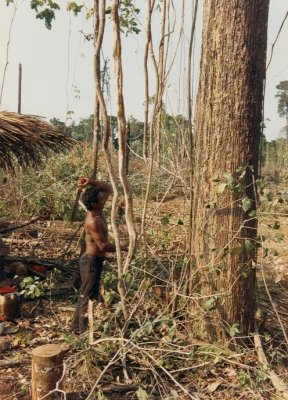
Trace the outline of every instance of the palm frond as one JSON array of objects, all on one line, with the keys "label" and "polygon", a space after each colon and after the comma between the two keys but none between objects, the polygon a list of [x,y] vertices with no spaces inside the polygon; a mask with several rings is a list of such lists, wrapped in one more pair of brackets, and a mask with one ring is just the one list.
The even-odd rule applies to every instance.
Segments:
[{"label": "palm frond", "polygon": [[58,128],[40,118],[35,116],[19,114],[11,112],[2,111],[0,114],[0,167],[5,169],[14,170],[16,160],[23,167],[40,165],[43,161],[51,152],[58,153],[70,148],[78,142],[73,139],[64,135]]}]

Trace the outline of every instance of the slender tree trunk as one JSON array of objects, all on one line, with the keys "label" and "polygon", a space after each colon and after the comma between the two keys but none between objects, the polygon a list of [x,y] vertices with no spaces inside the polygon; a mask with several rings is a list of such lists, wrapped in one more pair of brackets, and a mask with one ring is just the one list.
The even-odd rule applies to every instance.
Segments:
[{"label": "slender tree trunk", "polygon": [[155,73],[156,83],[156,91],[155,95],[153,99],[152,110],[149,128],[149,169],[147,181],[147,185],[144,202],[143,203],[143,208],[141,222],[141,236],[145,237],[145,223],[147,208],[152,179],[154,164],[154,158],[155,146],[157,142],[154,143],[155,137],[157,114],[160,106],[161,110],[162,100],[162,96],[161,98],[160,105],[159,103],[160,83],[158,67],[154,51],[153,43],[152,38],[151,34],[149,50],[150,48],[150,54]]},{"label": "slender tree trunk", "polygon": [[266,170],[270,168],[270,143],[267,141],[265,145],[266,149],[265,160],[265,166]]},{"label": "slender tree trunk", "polygon": [[[117,207],[119,195],[119,191],[113,170],[112,163],[109,151],[110,129],[110,123],[102,90],[100,80],[96,78],[95,85],[101,113],[103,128],[103,148],[106,165],[113,191],[113,195],[111,213],[111,223],[115,241],[118,272],[118,288],[121,300],[121,305],[125,321],[128,317],[125,294],[125,287],[123,281],[123,272],[121,248],[120,241],[119,230],[116,221]],[[97,52],[100,52],[103,40],[105,25],[105,14],[106,2],[105,0],[101,0],[101,8],[99,22],[99,32],[95,47]],[[100,0],[93,0],[98,2]]]},{"label": "slender tree trunk", "polygon": [[[94,121],[93,132],[92,155],[92,173],[91,175],[92,179],[95,179],[97,175],[98,165],[98,151],[99,145],[98,141],[99,137],[100,122],[99,117],[100,119],[100,113],[99,102],[97,94],[97,90],[95,90],[94,111]],[[97,44],[97,40],[99,33],[99,2],[94,0],[94,78],[95,86],[97,81],[101,82],[100,81],[100,53],[99,49],[96,49]]]},{"label": "slender tree trunk", "polygon": [[118,124],[119,146],[119,172],[120,178],[123,188],[125,200],[125,215],[129,238],[129,248],[123,269],[123,272],[127,272],[129,265],[134,253],[136,242],[136,232],[134,224],[133,211],[133,200],[131,187],[126,173],[127,135],[127,127],[125,113],[123,94],[123,82],[122,59],[122,53],[120,31],[120,24],[118,12],[119,2],[118,0],[114,0],[111,13],[112,19],[114,23],[114,47],[113,54],[115,69],[115,74],[117,85],[117,118]]},{"label": "slender tree trunk", "polygon": [[148,6],[147,17],[146,38],[146,42],[144,54],[144,65],[145,87],[145,98],[144,102],[145,106],[144,115],[144,119],[143,140],[143,157],[145,162],[147,161],[148,147],[148,126],[149,104],[149,93],[148,64],[147,66],[148,60],[149,48],[151,41],[151,19],[155,1],[148,0],[147,2]]},{"label": "slender tree trunk", "polygon": [[165,61],[165,36],[166,26],[167,4],[167,0],[163,0],[162,9],[162,17],[161,34],[161,38],[159,46],[159,59],[158,66],[159,86],[157,92],[157,104],[156,127],[156,144],[157,154],[156,152],[157,158],[157,167],[160,168],[161,160],[160,161],[161,147],[161,125],[162,103],[164,89],[165,73],[164,67]]},{"label": "slender tree trunk", "polygon": [[188,250],[191,254],[192,236],[192,226],[193,220],[192,222],[193,200],[193,166],[192,162],[193,156],[193,138],[192,115],[192,111],[193,107],[192,100],[193,102],[192,89],[192,59],[193,47],[195,35],[194,36],[195,30],[196,22],[198,7],[198,0],[196,0],[193,8],[192,15],[192,25],[190,35],[189,47],[188,62],[187,96],[188,102],[188,130],[187,128],[188,134],[189,147],[190,169],[190,199],[189,222],[189,246]]},{"label": "slender tree trunk", "polygon": [[126,151],[126,166],[125,173],[127,177],[129,173],[130,152],[131,153],[130,149],[131,141],[131,126],[130,122],[128,122],[126,128],[127,135],[126,144],[127,142]]},{"label": "slender tree trunk", "polygon": [[[190,288],[193,299],[191,311],[196,313],[193,322],[194,332],[211,340],[223,340],[227,334],[235,334],[238,330],[240,335],[247,335],[254,329],[255,297],[255,272],[257,221],[254,217],[257,203],[255,184],[258,173],[259,147],[261,132],[263,89],[265,70],[267,39],[267,24],[269,0],[205,0],[200,79],[196,108],[193,211],[192,251],[195,263],[195,268],[191,277],[192,284]],[[199,305],[203,313],[199,316]]]},{"label": "slender tree trunk", "polygon": [[18,1],[16,1],[14,5],[14,8],[12,17],[9,28],[8,40],[6,46],[6,56],[5,63],[1,85],[0,96],[0,109],[1,107],[1,106],[3,94],[5,82],[6,74],[9,63],[10,42],[11,40],[13,26],[16,14],[18,7]]}]

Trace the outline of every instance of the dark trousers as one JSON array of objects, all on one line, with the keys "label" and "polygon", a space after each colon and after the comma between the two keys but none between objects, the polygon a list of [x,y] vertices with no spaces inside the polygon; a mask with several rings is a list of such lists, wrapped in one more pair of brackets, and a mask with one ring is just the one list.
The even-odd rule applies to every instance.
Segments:
[{"label": "dark trousers", "polygon": [[82,333],[86,330],[88,321],[87,314],[88,303],[89,299],[96,299],[99,295],[99,290],[101,274],[103,269],[103,264],[104,258],[101,258],[88,255],[83,255],[80,259],[79,264],[79,268],[81,279],[81,285],[77,304],[73,322],[72,327],[73,331],[76,332]]}]

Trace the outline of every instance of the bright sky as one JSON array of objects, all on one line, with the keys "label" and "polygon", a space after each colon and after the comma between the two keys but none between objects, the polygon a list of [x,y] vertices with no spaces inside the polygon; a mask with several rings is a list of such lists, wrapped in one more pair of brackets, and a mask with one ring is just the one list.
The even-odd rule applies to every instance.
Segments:
[{"label": "bright sky", "polygon": [[[43,21],[35,19],[35,13],[29,8],[30,0],[19,0],[12,29],[9,51],[9,63],[7,67],[1,110],[17,111],[18,93],[18,69],[21,62],[23,71],[22,86],[22,112],[65,120],[66,111],[74,111],[74,119],[84,118],[93,113],[94,90],[93,83],[93,46],[91,41],[85,41],[81,32],[92,33],[92,20],[87,21],[84,15],[80,15],[76,18],[65,11],[66,0],[58,0],[63,10],[57,13],[51,32],[46,29]],[[145,17],[143,13],[143,33],[123,38],[123,55],[125,102],[127,116],[132,115],[143,121],[144,84],[143,61],[143,50],[145,39]],[[287,50],[288,34],[288,19],[274,48],[272,61],[268,70],[265,107],[266,127],[266,136],[269,140],[278,137],[280,130],[285,124],[285,120],[279,117],[277,112],[276,85],[282,80],[288,80],[288,54]],[[164,98],[169,114],[186,113],[186,65],[188,53],[188,38],[190,34],[191,14],[191,0],[186,0],[185,21],[185,35],[180,42],[175,63],[170,75],[169,88]],[[13,13],[13,6],[6,7],[6,0],[0,0],[0,89],[3,79],[9,30]],[[270,56],[271,48],[288,8],[287,0],[270,0],[270,10],[268,40],[268,60]],[[107,24],[108,29],[105,37],[104,56],[109,58],[110,74],[113,78],[112,44],[113,38],[108,19]],[[171,37],[172,48],[176,49],[179,33],[182,1],[177,0],[175,10],[177,17],[175,32]],[[155,35],[155,47],[157,55],[157,39],[159,35],[160,17],[153,22],[153,31]],[[111,100],[108,105],[108,112],[116,114],[113,103],[115,87],[111,78]],[[199,57],[199,39],[201,35],[199,22],[197,34],[198,39],[195,51],[195,70]],[[151,67],[151,95],[154,95],[153,82],[153,70]],[[168,66],[173,58],[173,51],[168,56]],[[138,4],[146,4],[140,0]],[[173,9],[171,15],[173,21]]]}]

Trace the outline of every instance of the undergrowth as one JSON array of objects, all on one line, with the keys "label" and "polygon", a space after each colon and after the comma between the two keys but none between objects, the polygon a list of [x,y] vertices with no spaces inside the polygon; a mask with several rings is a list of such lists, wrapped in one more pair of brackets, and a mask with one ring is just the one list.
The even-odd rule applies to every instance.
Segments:
[{"label": "undergrowth", "polygon": [[[101,288],[102,303],[94,304],[94,343],[89,343],[87,334],[77,338],[71,334],[70,327],[59,323],[60,342],[69,346],[70,352],[65,359],[67,390],[74,392],[85,392],[85,396],[104,400],[109,397],[109,391],[118,391],[126,387],[131,399],[250,399],[281,399],[272,384],[267,370],[259,361],[253,346],[253,334],[249,345],[241,347],[237,341],[237,326],[227,327],[227,345],[214,344],[199,340],[197,331],[190,329],[190,322],[195,316],[190,313],[187,305],[194,297],[187,295],[189,260],[187,256],[188,238],[187,231],[189,206],[187,176],[176,179],[168,196],[158,207],[173,177],[167,170],[160,170],[153,179],[150,197],[151,205],[148,210],[145,242],[139,241],[137,253],[124,277],[129,318],[124,321],[117,286],[117,273],[115,259],[106,261]],[[287,282],[284,269],[287,251],[284,243],[287,236],[283,214],[287,212],[288,196],[282,185],[274,187],[267,179],[262,182],[260,199],[261,205],[259,212],[259,243],[261,247],[258,268],[258,325],[269,365],[286,381],[287,343],[283,334],[288,325],[283,304],[286,298]],[[38,214],[47,219],[69,220],[76,193],[76,184],[78,176],[89,176],[90,152],[86,146],[75,148],[71,153],[51,158],[41,169],[22,172],[15,178],[2,174],[1,178],[6,182],[2,185],[0,217],[27,220]],[[147,178],[146,166],[136,160],[132,160],[130,177],[134,198],[136,224],[139,228]],[[103,158],[100,156],[99,178],[107,180]],[[207,307],[201,310],[203,318],[214,311],[206,301]],[[280,306],[271,307],[270,291]],[[128,237],[123,223],[121,227],[121,237]],[[85,215],[79,209],[77,219],[82,221]],[[278,262],[278,269],[273,270],[270,266]],[[32,290],[38,294],[36,282]],[[59,311],[56,318],[64,318]],[[274,293],[276,282],[278,293]],[[23,289],[29,292],[29,285]]]}]

